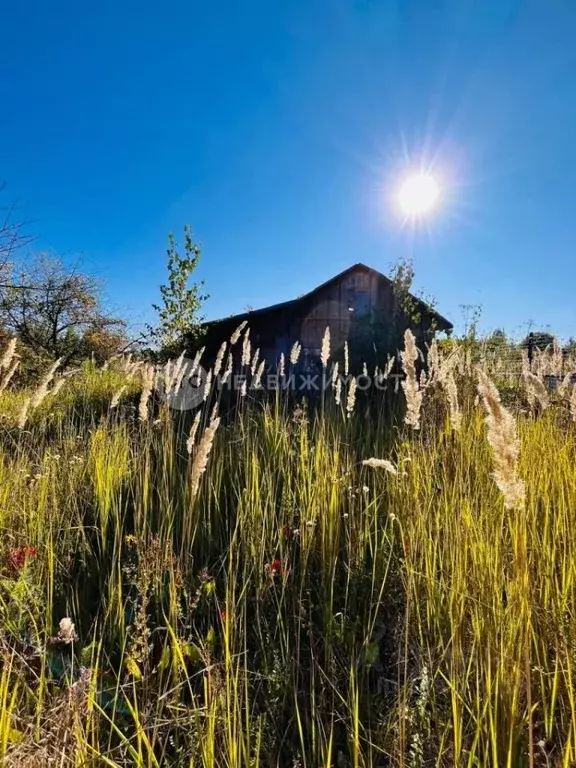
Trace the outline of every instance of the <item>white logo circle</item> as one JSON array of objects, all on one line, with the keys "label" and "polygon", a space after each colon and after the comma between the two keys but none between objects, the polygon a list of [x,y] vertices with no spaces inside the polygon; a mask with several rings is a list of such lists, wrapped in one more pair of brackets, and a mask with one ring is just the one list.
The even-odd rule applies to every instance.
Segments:
[{"label": "white logo circle", "polygon": [[205,385],[207,377],[205,369],[199,365],[194,366],[193,361],[185,357],[171,376],[160,376],[157,381],[156,390],[159,398],[171,408],[175,410],[184,411],[194,409],[203,402]]}]

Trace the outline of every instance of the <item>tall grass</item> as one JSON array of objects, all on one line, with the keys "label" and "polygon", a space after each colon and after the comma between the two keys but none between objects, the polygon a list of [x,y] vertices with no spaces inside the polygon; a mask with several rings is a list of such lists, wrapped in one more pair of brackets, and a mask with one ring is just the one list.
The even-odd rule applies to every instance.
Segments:
[{"label": "tall grass", "polygon": [[[97,369],[89,365],[67,380],[55,398],[48,392],[19,429],[21,405],[33,394],[8,388],[0,396],[0,518],[2,530],[0,593],[0,753],[6,766],[276,766],[303,767],[573,765],[576,761],[576,513],[575,426],[570,414],[571,390],[551,397],[546,411],[529,408],[530,393],[518,390],[512,404],[492,403],[491,419],[503,423],[500,460],[493,422],[486,426],[487,375],[484,371],[484,403],[478,399],[475,365],[450,358],[442,375],[416,381],[412,340],[408,340],[409,392],[418,394],[418,431],[404,422],[402,389],[363,393],[356,378],[322,377],[331,383],[314,404],[287,392],[246,388],[246,395],[218,391],[215,374],[198,411],[173,412],[152,392],[153,372],[129,363]],[[518,503],[508,503],[501,474],[511,467],[524,492]],[[247,373],[253,363],[245,330],[242,345]],[[327,373],[330,352],[327,334],[322,363]],[[178,379],[176,361],[165,378]]]}]

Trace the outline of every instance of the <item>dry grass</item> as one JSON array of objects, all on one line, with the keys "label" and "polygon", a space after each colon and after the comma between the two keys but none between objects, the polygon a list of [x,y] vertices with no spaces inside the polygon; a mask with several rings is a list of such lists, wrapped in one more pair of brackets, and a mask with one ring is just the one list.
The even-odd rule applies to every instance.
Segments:
[{"label": "dry grass", "polygon": [[[414,343],[409,337],[402,357],[408,376],[404,390],[415,411],[405,426],[402,389],[365,393],[330,371],[335,398],[320,396],[318,409],[287,393],[258,390],[251,375],[249,331],[241,326],[232,343],[243,337],[245,394],[221,392],[213,369],[204,403],[193,413],[172,411],[153,394],[157,373],[132,361],[116,361],[104,370],[87,366],[52,399],[49,392],[18,429],[18,415],[34,393],[9,386],[0,395],[0,509],[2,532],[0,592],[0,759],[5,766],[116,766],[287,767],[564,766],[576,764],[576,494],[574,392],[548,393],[549,408],[536,412],[526,407],[530,393],[517,388],[511,405],[495,384],[505,374],[464,351],[449,350],[449,361],[434,347],[434,370],[422,388],[416,376]],[[174,360],[166,374],[177,388],[180,364]],[[347,352],[330,352],[348,376]],[[301,351],[298,346],[289,357],[293,367]]]}]

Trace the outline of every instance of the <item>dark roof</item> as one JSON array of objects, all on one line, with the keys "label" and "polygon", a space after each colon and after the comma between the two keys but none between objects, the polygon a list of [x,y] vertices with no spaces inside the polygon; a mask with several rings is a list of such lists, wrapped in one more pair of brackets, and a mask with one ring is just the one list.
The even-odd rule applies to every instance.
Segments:
[{"label": "dark roof", "polygon": [[[301,295],[297,298],[258,309],[252,310],[211,321],[206,322],[205,326],[209,328],[222,323],[240,323],[251,318],[267,313],[291,309],[301,302],[311,299],[316,294],[351,273],[359,269],[375,274],[380,279],[391,283],[390,279],[380,272],[362,263],[356,263],[305,294]],[[429,305],[421,299],[410,294],[412,300],[416,302],[419,308],[426,312],[436,320],[440,330],[450,330],[454,327],[451,322],[437,312]]]}]

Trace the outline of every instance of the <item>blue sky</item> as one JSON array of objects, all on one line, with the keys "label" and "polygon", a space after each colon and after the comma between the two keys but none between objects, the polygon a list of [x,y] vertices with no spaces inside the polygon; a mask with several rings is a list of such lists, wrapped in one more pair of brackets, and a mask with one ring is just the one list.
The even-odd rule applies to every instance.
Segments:
[{"label": "blue sky", "polygon": [[[0,68],[4,76],[0,106],[0,179],[5,182],[4,201],[19,200],[38,238],[34,246],[74,258],[81,253],[86,267],[106,279],[111,304],[136,323],[150,318],[150,307],[165,276],[165,235],[189,222],[203,248],[201,272],[211,297],[205,313],[215,317],[292,298],[359,260],[384,271],[400,256],[414,256],[418,287],[435,297],[439,310],[461,327],[461,304],[482,304],[482,326],[522,333],[529,319],[564,336],[576,333],[576,6],[569,0],[320,0],[135,3],[21,0],[2,9]],[[396,210],[394,194],[405,175],[422,164],[433,171],[442,188],[441,204],[424,225],[405,227]]]}]

